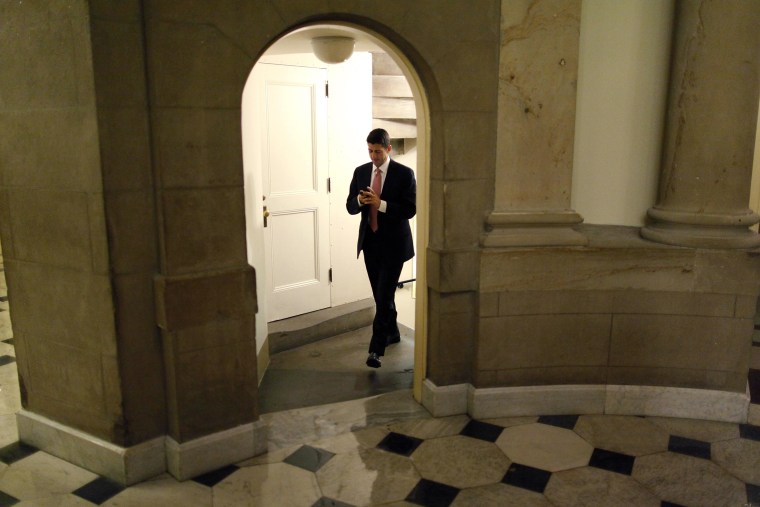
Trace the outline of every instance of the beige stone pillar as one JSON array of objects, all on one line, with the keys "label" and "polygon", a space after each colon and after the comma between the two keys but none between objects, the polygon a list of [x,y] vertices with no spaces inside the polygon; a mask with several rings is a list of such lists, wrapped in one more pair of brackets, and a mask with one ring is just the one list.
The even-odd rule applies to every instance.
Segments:
[{"label": "beige stone pillar", "polygon": [[255,335],[256,298],[254,270],[247,264],[242,160],[241,109],[242,91],[255,60],[229,34],[229,28],[217,17],[234,18],[234,10],[210,4],[194,12],[172,3],[145,6],[146,51],[157,208],[160,272],[156,279],[156,317],[162,336],[167,390],[167,469],[176,478],[185,479],[262,452],[264,426],[258,419],[256,403],[258,387]]},{"label": "beige stone pillar", "polygon": [[721,248],[752,248],[760,245],[760,236],[747,228],[760,220],[748,207],[760,81],[760,1],[728,0],[720,2],[689,0],[677,2],[669,97],[658,203],[647,211],[651,222],[640,231],[645,238],[662,243],[694,247]]},{"label": "beige stone pillar", "polygon": [[152,33],[145,34],[145,14],[139,1],[101,2],[0,2],[0,90],[0,224],[23,403],[17,416],[19,440],[127,485],[168,471],[182,480],[261,452],[264,428],[256,414],[257,381],[254,321],[256,308],[254,274],[246,259],[240,136],[240,93],[253,61],[221,41],[220,32],[203,23],[154,23]]},{"label": "beige stone pillar", "polygon": [[581,0],[519,1],[503,0],[502,6],[501,46],[497,130],[497,159],[495,183],[495,208],[487,219],[487,232],[482,239],[485,246],[557,245],[584,245],[588,240],[571,227],[582,222],[581,216],[570,208],[579,46]]},{"label": "beige stone pillar", "polygon": [[80,0],[68,2],[5,2],[0,5],[0,60],[4,62],[0,78],[0,221],[23,404],[17,415],[19,440],[125,484],[132,483],[165,471],[163,436],[166,430],[166,403],[162,348],[153,310],[153,277],[156,271],[155,217],[139,2],[91,3]]}]

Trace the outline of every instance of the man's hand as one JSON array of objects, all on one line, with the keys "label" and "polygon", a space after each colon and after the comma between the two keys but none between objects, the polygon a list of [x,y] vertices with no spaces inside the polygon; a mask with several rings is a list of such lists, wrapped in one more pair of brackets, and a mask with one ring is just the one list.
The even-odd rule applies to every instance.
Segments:
[{"label": "man's hand", "polygon": [[360,202],[364,205],[373,205],[379,208],[381,200],[379,196],[369,187],[366,188],[368,189],[360,191]]}]

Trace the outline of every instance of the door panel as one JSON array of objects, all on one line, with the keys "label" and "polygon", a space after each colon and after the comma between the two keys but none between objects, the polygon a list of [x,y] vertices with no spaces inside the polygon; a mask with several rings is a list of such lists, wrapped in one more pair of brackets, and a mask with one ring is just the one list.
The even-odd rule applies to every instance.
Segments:
[{"label": "door panel", "polygon": [[287,259],[287,262],[275,262],[273,269],[273,288],[274,292],[288,290],[297,286],[312,284],[319,280],[319,247],[317,210],[299,210],[273,214],[270,218],[270,226],[272,230],[272,237],[271,246],[273,259]]},{"label": "door panel", "polygon": [[261,142],[263,202],[269,212],[265,229],[265,257],[268,299],[268,322],[329,307],[330,303],[329,269],[330,265],[329,211],[327,149],[326,100],[324,94],[326,71],[322,69],[261,64],[262,70],[259,74],[261,109]]}]

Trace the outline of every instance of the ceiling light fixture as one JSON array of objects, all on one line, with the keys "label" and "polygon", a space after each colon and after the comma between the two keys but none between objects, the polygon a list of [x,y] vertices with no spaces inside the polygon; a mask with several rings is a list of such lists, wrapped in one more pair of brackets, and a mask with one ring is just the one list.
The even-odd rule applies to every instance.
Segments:
[{"label": "ceiling light fixture", "polygon": [[311,38],[311,46],[316,57],[323,62],[329,64],[336,64],[341,63],[349,59],[353,53],[355,41],[353,38],[341,36],[324,36]]}]

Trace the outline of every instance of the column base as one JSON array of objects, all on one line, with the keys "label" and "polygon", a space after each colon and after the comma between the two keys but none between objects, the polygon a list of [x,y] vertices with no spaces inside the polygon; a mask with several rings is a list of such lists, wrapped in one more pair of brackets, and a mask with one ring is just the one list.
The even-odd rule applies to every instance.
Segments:
[{"label": "column base", "polygon": [[261,420],[180,444],[169,437],[162,436],[128,448],[121,447],[28,411],[22,410],[17,413],[19,439],[23,442],[78,466],[127,486],[152,478],[167,471],[179,480],[187,480],[199,475],[264,453],[267,449],[268,426]]},{"label": "column base", "polygon": [[640,230],[642,238],[664,244],[696,248],[727,249],[747,249],[760,247],[760,235],[748,229],[760,220],[757,214],[748,209],[746,213],[734,214],[713,214],[676,211],[654,207],[648,210],[649,217],[654,221]]},{"label": "column base", "polygon": [[641,236],[648,240],[664,244],[696,248],[721,249],[752,249],[760,246],[760,235],[744,227],[740,228],[733,228],[668,224],[653,224],[641,228]]},{"label": "column base", "polygon": [[550,246],[584,246],[588,244],[588,239],[581,233],[573,229],[574,225],[580,224],[583,220],[581,216],[570,210],[562,211],[529,211],[493,212],[487,219],[488,232],[481,237],[481,244],[486,247]]},{"label": "column base", "polygon": [[686,418],[741,423],[748,422],[750,406],[749,392],[742,393],[674,387],[610,385],[570,385],[476,388],[469,384],[439,387],[427,379],[423,385],[423,406],[436,417],[438,413],[447,415],[466,414],[475,419],[526,416],[581,414],[632,415]]}]

